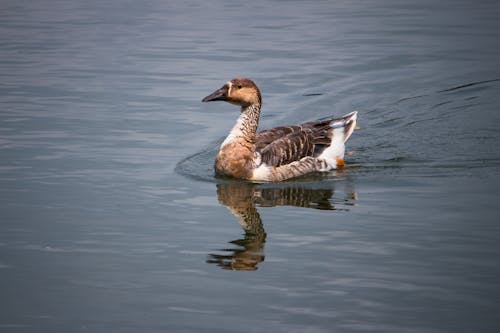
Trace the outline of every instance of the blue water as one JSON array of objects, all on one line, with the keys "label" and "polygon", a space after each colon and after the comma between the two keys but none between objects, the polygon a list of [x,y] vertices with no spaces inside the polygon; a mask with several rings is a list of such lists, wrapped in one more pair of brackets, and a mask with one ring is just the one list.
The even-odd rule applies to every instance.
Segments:
[{"label": "blue water", "polygon": [[[313,1],[183,1],[1,1],[0,15],[0,332],[499,332],[500,288],[500,180],[500,65],[500,6],[494,1]],[[253,184],[214,177],[212,167],[215,150],[239,114],[234,106],[219,103],[201,104],[201,99],[235,76],[250,77],[260,86],[264,100],[261,128],[301,122],[359,110],[359,127],[348,141],[345,169],[277,184]]]}]

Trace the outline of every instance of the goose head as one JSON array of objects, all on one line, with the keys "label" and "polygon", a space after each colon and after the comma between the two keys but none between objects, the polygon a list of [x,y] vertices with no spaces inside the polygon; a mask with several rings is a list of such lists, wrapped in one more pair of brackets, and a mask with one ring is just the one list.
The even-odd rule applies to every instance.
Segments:
[{"label": "goose head", "polygon": [[238,106],[247,107],[251,105],[261,105],[261,95],[259,90],[255,83],[251,80],[246,78],[236,78],[227,82],[219,89],[204,98],[201,102],[220,101],[225,101]]}]

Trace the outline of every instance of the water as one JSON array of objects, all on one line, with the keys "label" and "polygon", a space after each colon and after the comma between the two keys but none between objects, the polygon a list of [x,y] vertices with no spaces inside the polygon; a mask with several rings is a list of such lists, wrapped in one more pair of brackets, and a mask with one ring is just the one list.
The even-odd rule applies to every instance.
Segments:
[{"label": "water", "polygon": [[[3,1],[0,7],[0,331],[10,332],[476,332],[497,332],[500,294],[499,152],[500,30],[500,6],[494,1],[345,2],[247,1],[120,2],[108,1],[46,1]],[[213,154],[238,114],[233,106],[219,103],[200,104],[202,98],[236,75],[253,78],[263,93],[262,128],[359,111],[359,128],[349,140],[346,169],[322,175],[313,175],[279,184],[251,184],[212,177]]]}]

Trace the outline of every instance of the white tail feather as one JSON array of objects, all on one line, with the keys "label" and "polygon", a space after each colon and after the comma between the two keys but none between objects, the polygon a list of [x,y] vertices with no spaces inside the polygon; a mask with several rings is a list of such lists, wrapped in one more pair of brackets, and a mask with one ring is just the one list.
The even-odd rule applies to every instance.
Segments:
[{"label": "white tail feather", "polygon": [[349,137],[352,133],[356,125],[357,110],[346,115],[334,122],[330,125],[333,129],[332,137],[331,142],[329,147],[324,150],[318,158],[325,161],[330,169],[321,171],[326,171],[337,168],[338,159],[344,160],[343,159],[345,151],[345,142]]}]

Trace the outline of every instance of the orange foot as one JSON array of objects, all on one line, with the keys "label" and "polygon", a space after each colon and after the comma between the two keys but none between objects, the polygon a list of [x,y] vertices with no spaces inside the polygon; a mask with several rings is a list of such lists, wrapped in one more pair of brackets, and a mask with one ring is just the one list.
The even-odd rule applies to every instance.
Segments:
[{"label": "orange foot", "polygon": [[344,165],[344,159],[341,157],[337,157],[336,160],[336,165],[339,167],[343,167]]}]

